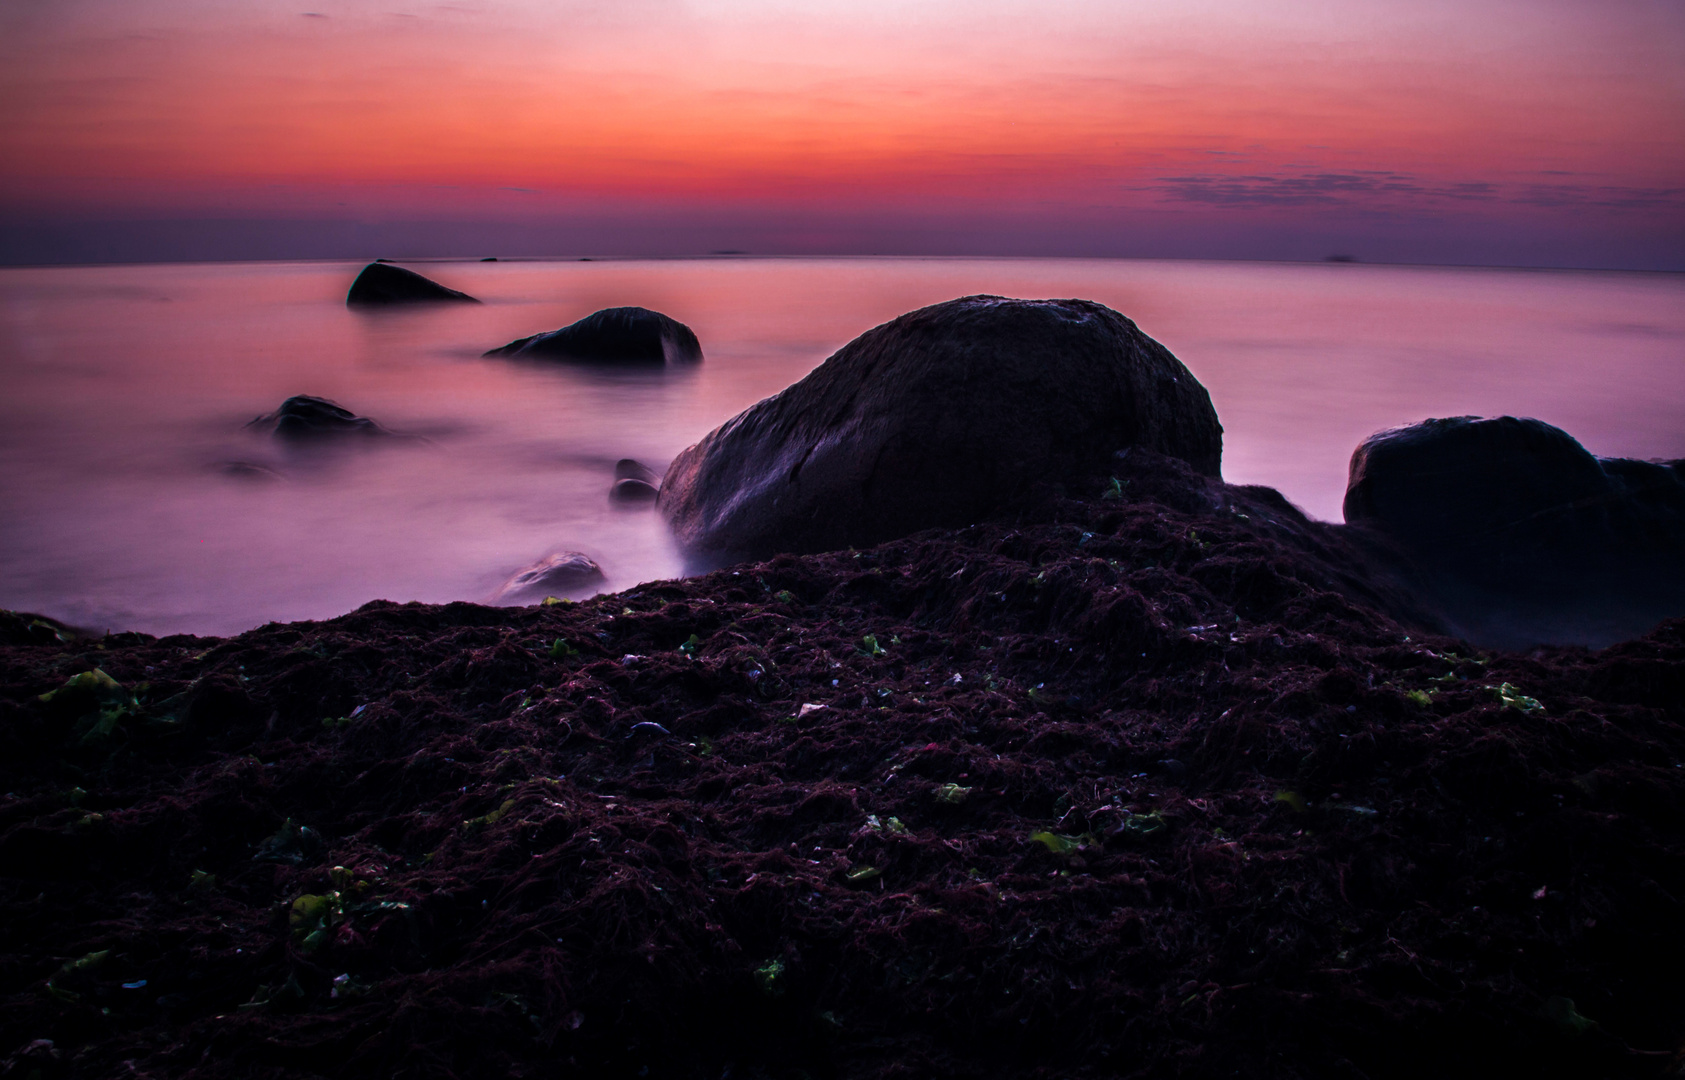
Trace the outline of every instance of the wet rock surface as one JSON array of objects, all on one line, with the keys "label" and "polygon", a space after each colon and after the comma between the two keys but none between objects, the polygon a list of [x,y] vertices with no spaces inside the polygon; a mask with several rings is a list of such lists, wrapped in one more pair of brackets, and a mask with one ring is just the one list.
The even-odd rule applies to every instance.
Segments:
[{"label": "wet rock surface", "polygon": [[256,417],[246,425],[250,429],[268,433],[283,441],[302,444],[330,442],[348,437],[389,437],[393,434],[370,418],[360,416],[328,399],[307,395],[296,395],[286,400],[276,411]]},{"label": "wet rock surface", "polygon": [[698,565],[721,565],[736,559],[868,545],[924,528],[974,522],[1013,504],[1035,489],[1104,475],[1116,450],[1137,446],[1183,459],[1205,475],[1219,474],[1222,431],[1207,393],[1175,357],[1118,313],[1099,304],[1077,300],[1028,301],[976,295],[914,311],[861,335],[798,383],[748,409],[679,455],[664,476],[660,503],[680,546]]},{"label": "wet rock surface", "polygon": [[600,310],[568,326],[552,331],[523,338],[486,352],[484,356],[539,358],[590,364],[638,366],[698,364],[704,358],[697,338],[692,329],[664,314],[640,307],[620,307]]},{"label": "wet rock surface", "polygon": [[1685,464],[1593,457],[1570,434],[1537,420],[1506,417],[1437,419],[1372,435],[1354,453],[1343,511],[1347,522],[1380,532],[1396,541],[1419,566],[1452,628],[1490,644],[1521,648],[1538,640],[1603,645],[1639,633],[1663,617],[1685,614]]},{"label": "wet rock surface", "polygon": [[924,532],[870,549],[777,559],[573,604],[510,609],[373,603],[331,622],[270,625],[230,639],[115,635],[96,641],[15,616],[0,618],[0,1054],[14,1076],[368,1077],[649,1076],[699,1077],[1364,1076],[1661,1077],[1685,1035],[1685,817],[1685,620],[1603,651],[1490,652],[1401,623],[1410,583],[1380,586],[1362,531],[1306,521],[1270,491],[1222,486],[1176,463],[1133,454],[1110,483],[966,529]]},{"label": "wet rock surface", "polygon": [[659,495],[658,487],[646,481],[628,478],[615,481],[610,490],[610,499],[616,503],[631,505],[650,505],[655,503]]},{"label": "wet rock surface", "polygon": [[477,299],[467,294],[444,286],[408,269],[383,262],[376,262],[368,265],[361,271],[348,291],[346,305],[354,307],[375,307],[430,302],[460,302],[479,303]]},{"label": "wet rock surface", "polygon": [[616,463],[614,471],[615,480],[610,490],[610,500],[624,506],[648,506],[658,499],[660,478],[653,470],[633,459],[622,459]]},{"label": "wet rock surface", "polygon": [[563,551],[553,553],[511,576],[497,592],[494,601],[498,603],[529,603],[544,599],[549,593],[564,593],[585,587],[604,578],[600,566],[584,553],[573,551]]}]

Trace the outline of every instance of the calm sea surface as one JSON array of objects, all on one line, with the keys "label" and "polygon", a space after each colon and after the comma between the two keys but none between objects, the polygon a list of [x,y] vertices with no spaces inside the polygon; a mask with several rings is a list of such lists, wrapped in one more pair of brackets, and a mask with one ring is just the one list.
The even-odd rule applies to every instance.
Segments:
[{"label": "calm sea surface", "polygon": [[[1369,432],[1433,416],[1504,413],[1535,416],[1566,429],[1599,455],[1685,458],[1685,277],[1636,274],[1109,260],[737,259],[408,264],[487,303],[372,313],[347,311],[342,298],[359,266],[335,263],[184,265],[0,270],[0,607],[41,612],[90,628],[230,634],[272,620],[333,617],[369,600],[487,600],[510,573],[555,550],[583,550],[603,565],[608,590],[680,573],[680,564],[653,510],[615,510],[606,499],[616,458],[635,457],[661,470],[679,450],[755,401],[795,381],[856,335],[909,309],[970,293],[1089,298],[1118,308],[1173,351],[1209,389],[1225,428],[1225,478],[1275,486],[1314,516],[1337,520],[1349,452]],[[568,323],[601,307],[631,304],[663,310],[697,330],[707,362],[685,374],[605,373],[479,357],[486,348]],[[341,453],[296,455],[242,426],[299,392],[328,397],[399,432],[426,437]],[[265,466],[259,475],[230,475],[229,461]]]}]

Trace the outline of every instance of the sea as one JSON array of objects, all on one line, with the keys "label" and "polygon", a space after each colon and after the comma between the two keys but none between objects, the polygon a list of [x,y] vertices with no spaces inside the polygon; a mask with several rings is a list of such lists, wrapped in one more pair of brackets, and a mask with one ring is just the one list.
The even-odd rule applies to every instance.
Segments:
[{"label": "sea", "polygon": [[[361,263],[281,262],[0,269],[0,605],[96,630],[229,635],[269,622],[332,618],[371,600],[491,602],[510,575],[556,551],[583,551],[605,574],[573,598],[682,575],[684,568],[656,511],[609,501],[615,461],[633,457],[659,472],[686,446],[756,401],[798,380],[859,333],[914,308],[969,294],[1092,299],[1121,311],[1174,353],[1209,390],[1225,430],[1223,474],[1230,482],[1272,485],[1314,517],[1338,522],[1350,453],[1369,433],[1437,416],[1518,414],[1561,426],[1597,455],[1685,459],[1685,274],[1144,260],[929,258],[734,258],[420,261],[404,265],[485,302],[351,311],[343,298]],[[685,371],[609,371],[481,356],[488,349],[621,304],[655,308],[694,328],[706,361]],[[290,449],[246,424],[297,393],[326,397],[410,439],[366,440],[331,451]]]}]

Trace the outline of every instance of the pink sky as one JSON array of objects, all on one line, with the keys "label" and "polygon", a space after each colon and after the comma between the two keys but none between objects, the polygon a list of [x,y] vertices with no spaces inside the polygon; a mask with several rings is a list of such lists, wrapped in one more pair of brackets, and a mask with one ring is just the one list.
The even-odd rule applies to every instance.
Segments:
[{"label": "pink sky", "polygon": [[606,253],[708,250],[1123,254],[1312,258],[1338,251],[1382,259],[1685,268],[1685,12],[1671,0],[1360,0],[1268,4],[1235,0],[834,2],[628,0],[415,4],[394,0],[17,0],[0,11],[0,217],[21,261],[47,237],[101,229],[162,243],[191,234],[235,257],[277,235],[303,247],[374,241],[414,249],[400,254],[466,254],[521,243]]}]

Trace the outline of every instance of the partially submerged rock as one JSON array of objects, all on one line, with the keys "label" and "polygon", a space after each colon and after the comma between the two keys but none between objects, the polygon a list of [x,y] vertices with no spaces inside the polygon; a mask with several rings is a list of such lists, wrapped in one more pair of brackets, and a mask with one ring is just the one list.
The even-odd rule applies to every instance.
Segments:
[{"label": "partially submerged rock", "polygon": [[678,456],[663,480],[659,503],[685,553],[703,563],[869,545],[929,527],[968,524],[998,512],[1035,488],[1105,473],[1116,450],[1137,446],[1184,460],[1207,476],[1219,475],[1222,430],[1206,390],[1174,356],[1118,312],[1082,299],[1033,301],[974,295],[911,312],[863,334],[793,386],[745,411]]},{"label": "partially submerged rock", "polygon": [[698,340],[692,329],[664,314],[640,307],[620,307],[600,310],[558,330],[526,337],[486,352],[485,356],[543,358],[585,363],[619,365],[652,365],[700,363],[703,358]]},{"label": "partially submerged rock", "polygon": [[655,472],[634,459],[622,459],[616,463],[614,474],[616,479],[610,490],[610,500],[622,504],[651,504],[658,498],[660,478]]},{"label": "partially submerged rock", "polygon": [[536,563],[512,575],[496,592],[493,602],[499,604],[531,602],[550,594],[557,594],[581,589],[603,579],[600,566],[582,552],[564,551],[550,554]]},{"label": "partially submerged rock", "polygon": [[270,431],[276,438],[296,442],[312,442],[356,436],[363,437],[392,436],[390,432],[370,418],[359,416],[328,399],[307,395],[297,395],[288,399],[274,412],[254,418],[246,427]]},{"label": "partially submerged rock", "polygon": [[350,287],[346,302],[348,306],[381,306],[406,303],[446,301],[480,303],[476,298],[444,286],[410,270],[383,262],[374,262],[365,267]]},{"label": "partially submerged rock", "polygon": [[618,503],[627,504],[652,504],[659,498],[659,490],[657,486],[643,480],[629,478],[616,481],[610,488],[610,499]]},{"label": "partially submerged rock", "polygon": [[1566,432],[1534,419],[1462,417],[1431,420],[1374,434],[1353,453],[1343,510],[1346,521],[1382,533],[1397,543],[1421,568],[1455,630],[1485,644],[1517,647],[1544,641],[1601,645],[1640,633],[1662,618],[1685,614],[1685,462],[1656,462],[1594,457]]}]

